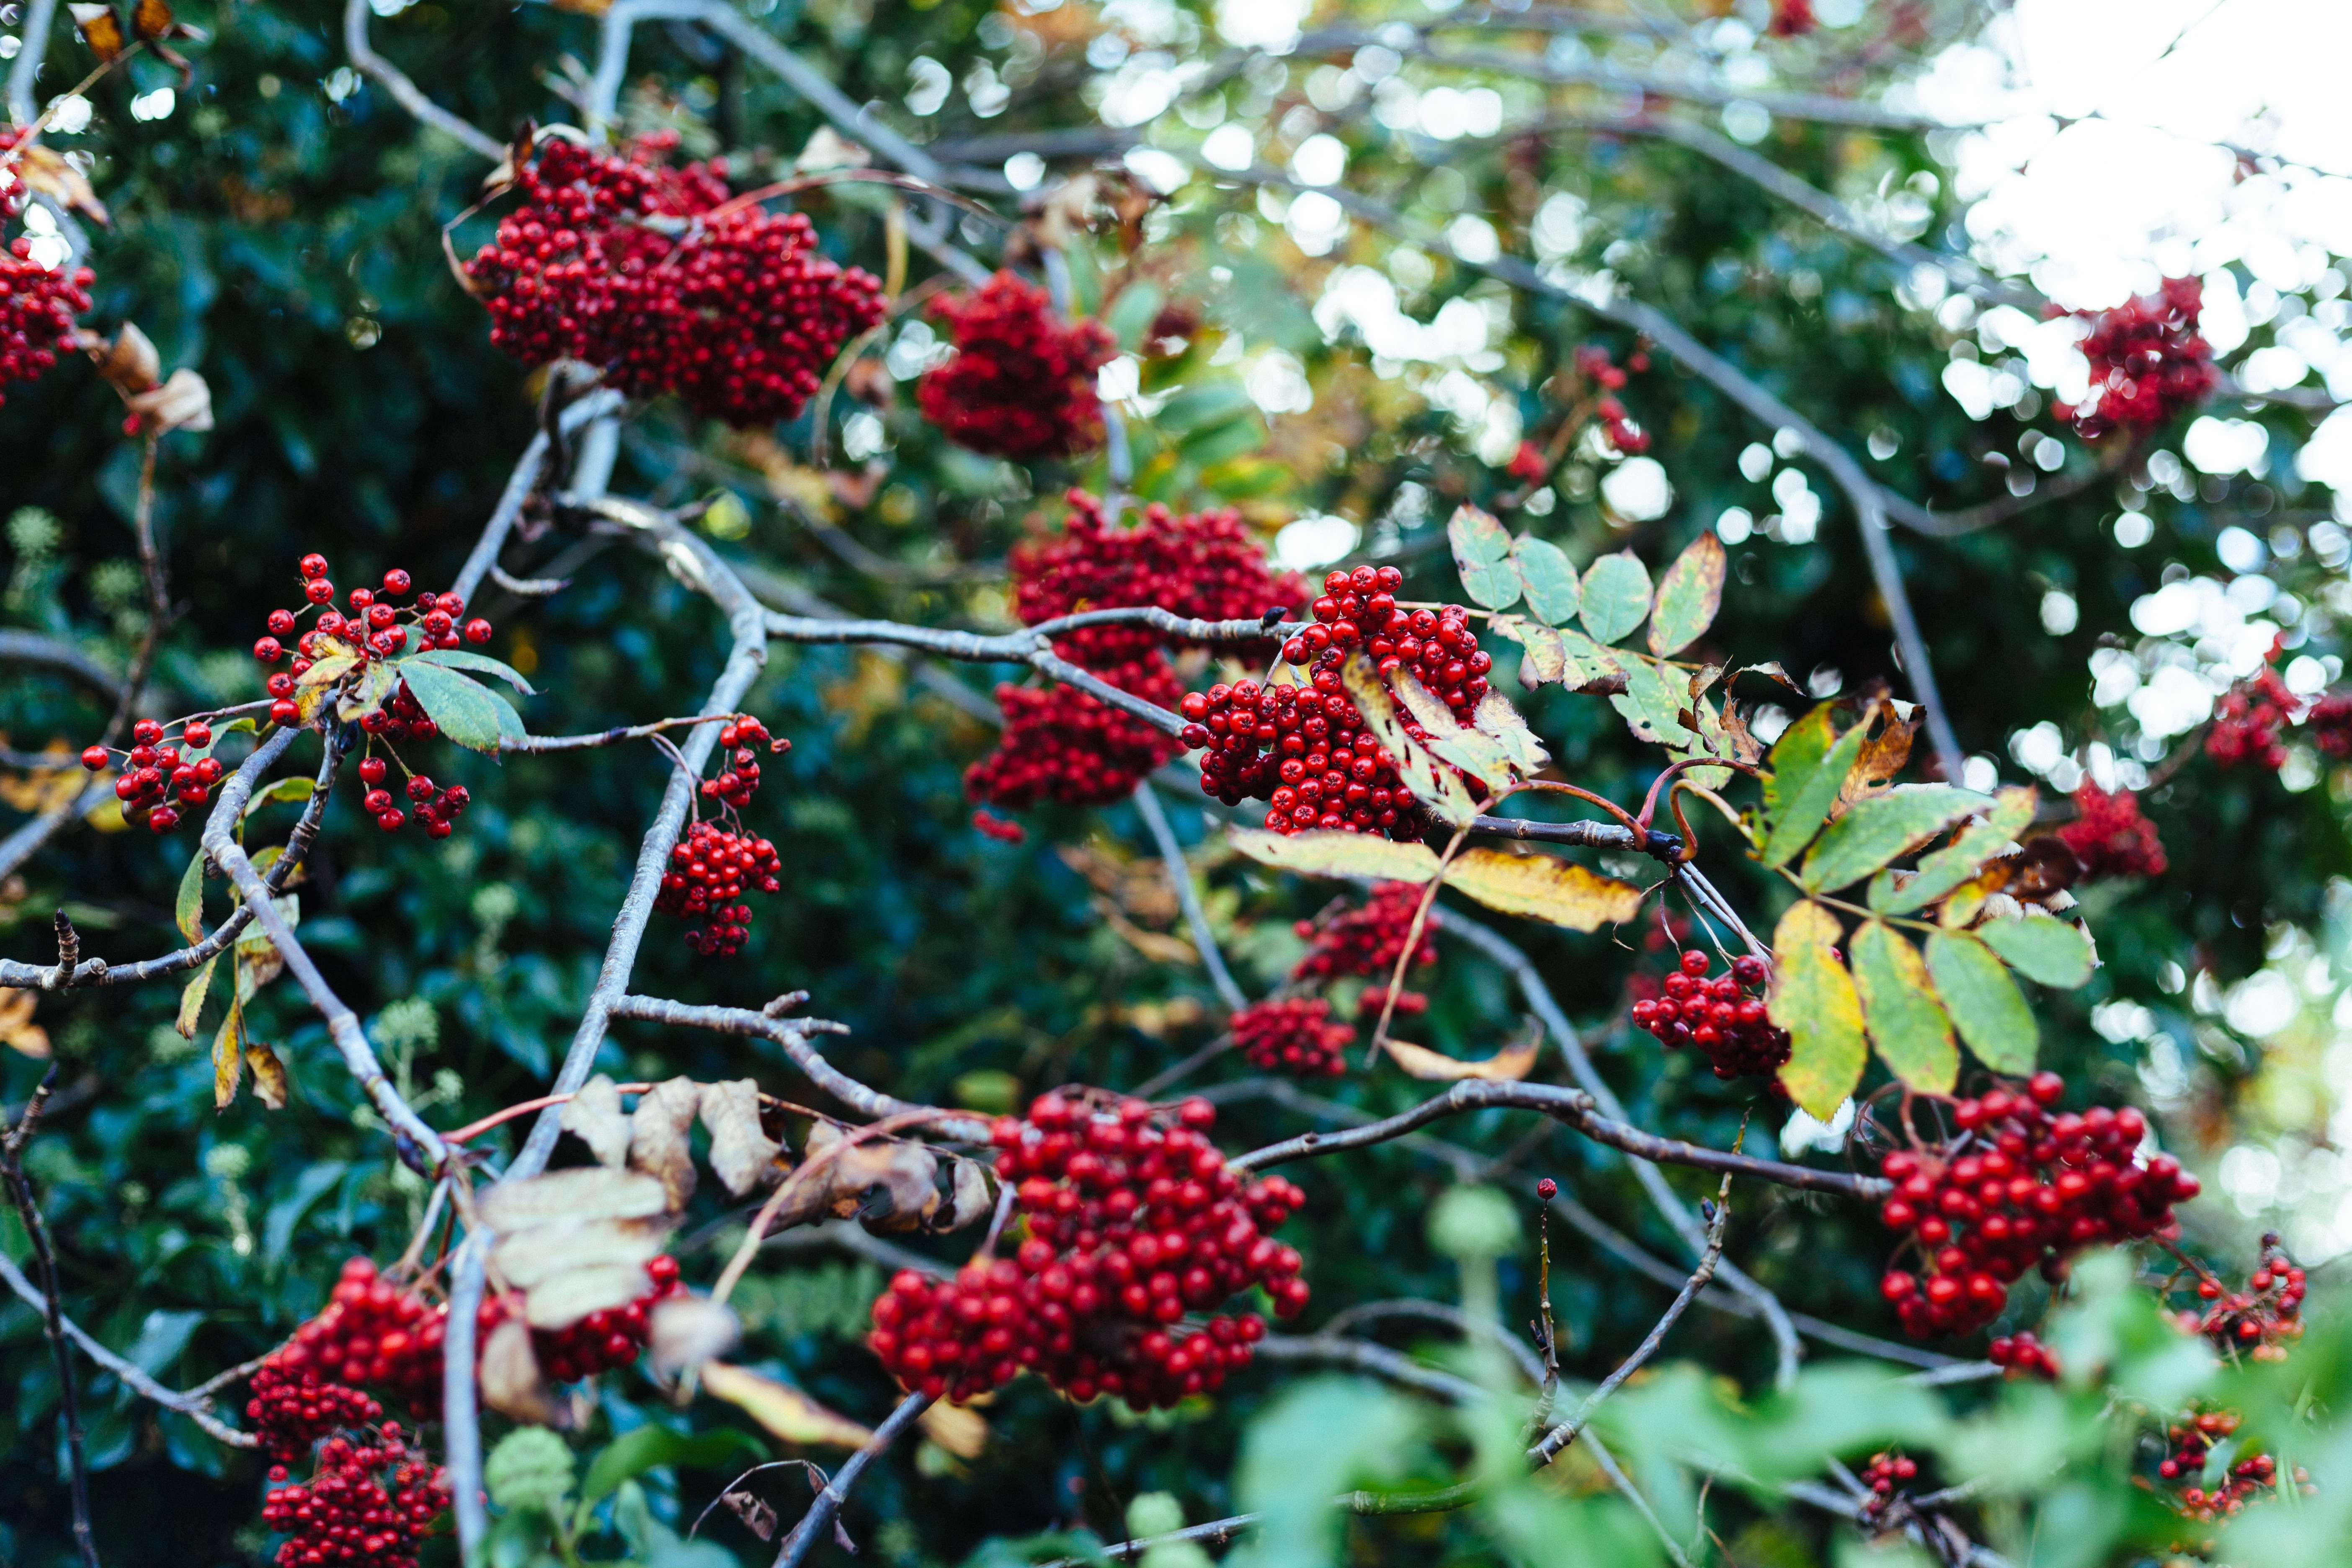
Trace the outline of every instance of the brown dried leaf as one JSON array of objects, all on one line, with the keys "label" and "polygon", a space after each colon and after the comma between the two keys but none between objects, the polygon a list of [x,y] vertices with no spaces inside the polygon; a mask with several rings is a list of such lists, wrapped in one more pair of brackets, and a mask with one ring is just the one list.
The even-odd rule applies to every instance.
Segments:
[{"label": "brown dried leaf", "polygon": [[244,1058],[241,1008],[233,1004],[215,1034],[212,1053],[215,1074],[215,1110],[225,1110],[234,1101],[242,1078]]},{"label": "brown dried leaf", "polygon": [[740,1321],[730,1307],[703,1296],[684,1295],[671,1297],[657,1304],[650,1313],[650,1346],[656,1369],[664,1378],[672,1378],[688,1368],[700,1366],[731,1351],[740,1338]]},{"label": "brown dried leaf", "polygon": [[629,1121],[622,1110],[618,1091],[608,1075],[598,1074],[586,1082],[562,1108],[559,1126],[584,1142],[601,1165],[614,1169],[625,1168],[629,1150],[631,1131]]},{"label": "brown dried leaf", "polygon": [[79,35],[96,58],[102,62],[110,62],[121,55],[127,42],[119,18],[109,4],[69,4],[68,8]]},{"label": "brown dried leaf", "polygon": [[2055,835],[2041,835],[2026,840],[2020,853],[2008,862],[2014,868],[2009,889],[2021,900],[2041,901],[2063,893],[2083,873],[2083,864],[2073,849]]},{"label": "brown dried leaf", "polygon": [[772,1540],[780,1523],[776,1510],[749,1490],[731,1490],[722,1494],[720,1500],[763,1542]]},{"label": "brown dried leaf", "polygon": [[651,1292],[653,1284],[642,1267],[635,1264],[601,1264],[563,1272],[528,1291],[525,1298],[526,1319],[531,1328],[549,1331],[563,1329],[595,1312],[622,1307]]},{"label": "brown dried leaf", "polygon": [[826,1212],[839,1218],[859,1217],[872,1229],[896,1231],[916,1228],[932,1219],[942,1206],[937,1158],[919,1145],[876,1138],[855,1144],[828,1158],[819,1158],[847,1136],[838,1126],[821,1122],[810,1134],[800,1168],[790,1178],[777,1212],[774,1229],[803,1223]]},{"label": "brown dried leaf", "polygon": [[138,38],[152,43],[173,34],[175,26],[173,12],[166,0],[133,0],[131,18],[132,31]]},{"label": "brown dried leaf", "polygon": [[659,1253],[674,1225],[671,1215],[628,1219],[560,1220],[499,1235],[488,1260],[509,1285],[529,1291],[579,1268],[639,1266]]},{"label": "brown dried leaf", "polygon": [[1383,1042],[1390,1055],[1412,1076],[1420,1079],[1447,1081],[1468,1079],[1505,1081],[1524,1079],[1537,1061],[1538,1042],[1533,1039],[1500,1049],[1494,1057],[1477,1061],[1464,1061],[1424,1047],[1392,1038]]},{"label": "brown dried leaf", "polygon": [[26,185],[74,210],[81,212],[101,226],[110,226],[110,216],[84,174],[62,155],[47,146],[36,143],[21,147],[15,170]]},{"label": "brown dried leaf", "polygon": [[659,1178],[668,1194],[671,1209],[682,1209],[695,1189],[697,1181],[688,1132],[698,1110],[701,1089],[688,1078],[677,1077],[660,1084],[641,1097],[631,1117],[630,1166]]},{"label": "brown dried leaf", "polygon": [[528,1326],[510,1316],[494,1327],[480,1352],[479,1384],[484,1402],[493,1409],[519,1421],[561,1428],[570,1426],[570,1410],[554,1398],[536,1360]]},{"label": "brown dried leaf", "polygon": [[45,1029],[32,1022],[37,1001],[37,994],[30,990],[0,988],[0,1040],[21,1054],[38,1059],[46,1059],[51,1055],[51,1046]]},{"label": "brown dried leaf", "polygon": [[996,1201],[983,1167],[978,1161],[952,1160],[949,1162],[950,1196],[933,1217],[932,1229],[941,1232],[953,1231],[991,1216]]},{"label": "brown dried leaf", "polygon": [[248,1039],[244,1046],[245,1063],[252,1070],[256,1095],[268,1110],[281,1110],[289,1103],[289,1090],[288,1075],[284,1064],[268,1044]]},{"label": "brown dried leaf", "polygon": [[702,1384],[710,1394],[738,1405],[775,1436],[791,1444],[803,1446],[821,1444],[856,1448],[872,1442],[875,1434],[866,1427],[821,1405],[798,1389],[724,1362],[711,1361],[702,1366]]},{"label": "brown dried leaf", "polygon": [[179,428],[200,433],[213,429],[214,424],[209,387],[201,375],[191,368],[184,367],[173,372],[161,385],[126,398],[142,431],[156,437]]},{"label": "brown dried leaf", "polygon": [[1907,762],[1915,735],[1924,719],[1924,710],[1914,709],[1913,717],[1906,721],[1890,701],[1875,701],[1862,721],[1866,725],[1878,721],[1882,726],[1865,739],[1858,756],[1847,774],[1830,814],[1832,821],[1861,800],[1887,792]]},{"label": "brown dried leaf", "polygon": [[583,1222],[600,1219],[645,1219],[669,1214],[668,1195],[659,1180],[636,1173],[586,1166],[499,1184],[488,1189],[479,1199],[479,1217],[493,1232],[503,1235],[561,1221]]},{"label": "brown dried leaf", "polygon": [[1727,701],[1721,720],[1724,744],[1722,754],[1739,762],[1751,764],[1759,763],[1766,750],[1749,728],[1747,718],[1734,702]]},{"label": "brown dried leaf", "polygon": [[783,1145],[767,1137],[761,1126],[759,1095],[754,1080],[748,1079],[703,1085],[698,1092],[699,1117],[712,1137],[709,1162],[731,1195],[739,1196],[781,1174],[774,1162]]},{"label": "brown dried leaf", "polygon": [[113,339],[88,330],[78,331],[74,342],[89,355],[100,376],[126,397],[151,390],[161,383],[160,356],[149,339],[134,323],[125,321]]}]

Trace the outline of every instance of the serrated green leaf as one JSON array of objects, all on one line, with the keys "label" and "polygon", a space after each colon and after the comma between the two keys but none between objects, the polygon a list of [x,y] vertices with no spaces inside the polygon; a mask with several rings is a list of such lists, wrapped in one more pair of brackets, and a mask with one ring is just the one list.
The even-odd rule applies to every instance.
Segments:
[{"label": "serrated green leaf", "polygon": [[1873,920],[1862,924],[1853,942],[1852,970],[1867,1031],[1881,1058],[1896,1078],[1916,1092],[1948,1094],[1957,1080],[1958,1055],[1949,1020],[1931,984],[1928,969],[1918,949],[1882,921]]},{"label": "serrated green leaf", "polygon": [[1405,732],[1392,696],[1370,657],[1360,649],[1349,655],[1340,672],[1347,690],[1375,738],[1388,754],[1410,792],[1449,826],[1462,827],[1475,818],[1477,807],[1459,774]]},{"label": "serrated green leaf", "polygon": [[412,660],[404,665],[401,672],[410,692],[446,739],[477,752],[495,752],[499,749],[501,718],[495,695],[470,679],[440,666]]},{"label": "serrated green leaf", "polygon": [[1476,508],[1465,505],[1457,508],[1447,524],[1447,539],[1466,595],[1475,604],[1491,610],[1503,610],[1517,601],[1522,587],[1511,562],[1512,539],[1494,517]]},{"label": "serrated green leaf", "polygon": [[1629,550],[1601,556],[1591,563],[1581,582],[1580,616],[1586,631],[1599,645],[1612,645],[1635,629],[1650,613],[1652,584],[1648,570]]},{"label": "serrated green leaf", "polygon": [[1961,1037],[1979,1060],[1996,1072],[2021,1077],[2034,1070],[2038,1051],[2038,1030],[2034,1016],[2002,963],[1980,942],[1971,935],[1937,931],[1928,936],[1925,954],[1929,973]]},{"label": "serrated green leaf", "polygon": [[1576,617],[1581,599],[1580,582],[1569,556],[1555,544],[1532,535],[1522,535],[1511,547],[1511,563],[1522,587],[1528,609],[1536,620],[1551,626],[1563,626]]},{"label": "serrated green leaf", "polygon": [[1699,739],[1680,722],[1679,712],[1690,706],[1686,684],[1674,679],[1659,666],[1636,655],[1626,655],[1620,661],[1626,681],[1626,692],[1611,698],[1612,705],[1626,721],[1633,734],[1643,741],[1672,748],[1688,748]]},{"label": "serrated green leaf", "polygon": [[266,806],[280,803],[297,801],[308,803],[316,789],[312,780],[296,775],[278,780],[256,793],[245,808],[242,816],[248,817]]},{"label": "serrated green leaf", "polygon": [[1947,784],[1906,785],[1858,802],[1827,828],[1803,865],[1800,879],[1810,891],[1831,891],[1859,880],[1963,818],[1992,804],[1984,795]]},{"label": "serrated green leaf", "polygon": [[193,1039],[196,1033],[200,1016],[218,959],[216,955],[205,963],[184,986],[175,1022],[177,1032],[184,1038]]},{"label": "serrated green leaf", "polygon": [[1261,864],[1306,874],[1333,877],[1370,877],[1387,880],[1423,884],[1438,874],[1440,863],[1436,854],[1423,845],[1392,841],[1366,834],[1320,830],[1284,836],[1263,829],[1236,826],[1229,829],[1229,838],[1238,851]]},{"label": "serrated green leaf", "polygon": [[1579,630],[1548,627],[1521,616],[1506,615],[1490,617],[1489,630],[1521,644],[1525,651],[1519,668],[1519,684],[1531,690],[1549,683],[1562,683],[1571,689],[1584,689],[1612,676],[1622,676],[1622,656],[1601,647]]},{"label": "serrated green leaf", "polygon": [[203,886],[206,856],[200,847],[193,857],[181,880],[176,895],[174,915],[176,927],[189,944],[194,945],[201,940],[203,932]]},{"label": "serrated green leaf", "polygon": [[2011,967],[2035,982],[2059,989],[2074,989],[2086,983],[2096,964],[2095,949],[2088,934],[2072,922],[2046,915],[2030,914],[2021,917],[1989,919],[1974,933]]},{"label": "serrated green leaf", "polygon": [[[1765,794],[1770,824],[1762,861],[1768,866],[1781,866],[1796,855],[1818,834],[1836,799],[1843,781],[1861,752],[1866,739],[1864,726],[1857,725],[1815,756],[1811,767],[1791,783],[1789,771],[1777,766],[1768,779]],[[1801,766],[1810,745],[1810,731],[1791,760]],[[1823,731],[1829,729],[1826,708],[1816,710]],[[1780,758],[1781,745],[1776,745],[1767,763]],[[1798,730],[1797,725],[1781,740],[1784,745]],[[1777,809],[1772,803],[1776,792],[1782,797]]]},{"label": "serrated green leaf", "polygon": [[1697,639],[1712,623],[1719,610],[1727,559],[1721,542],[1711,529],[1701,533],[1668,568],[1659,584],[1648,637],[1650,650],[1661,658],[1670,657]]},{"label": "serrated green leaf", "polygon": [[1490,689],[1480,700],[1473,712],[1473,727],[1496,742],[1503,750],[1513,769],[1522,777],[1532,776],[1549,762],[1549,752],[1502,693]]},{"label": "serrated green leaf", "polygon": [[1427,737],[1425,743],[1438,758],[1493,786],[1517,778],[1509,752],[1501,743],[1474,729],[1462,726],[1448,706],[1423,685],[1410,668],[1401,668],[1392,678],[1393,690],[1414,722],[1422,726]]},{"label": "serrated green leaf", "polygon": [[1158,317],[1166,299],[1160,286],[1148,279],[1138,279],[1121,289],[1102,320],[1121,349],[1134,349]]},{"label": "serrated green leaf", "polygon": [[1833,951],[1842,932],[1834,914],[1811,900],[1797,902],[1781,917],[1774,934],[1775,966],[1769,1005],[1772,1020],[1791,1036],[1791,1059],[1780,1068],[1780,1079],[1797,1104],[1817,1119],[1827,1122],[1858,1083],[1868,1056],[1859,998],[1852,978]]},{"label": "serrated green leaf", "polygon": [[419,661],[453,668],[491,675],[503,680],[525,696],[537,695],[536,690],[519,671],[497,658],[462,649],[431,649],[418,653],[401,662],[398,668],[404,676],[407,668]]},{"label": "serrated green leaf", "polygon": [[1828,751],[1838,738],[1832,721],[1833,706],[1822,703],[1791,722],[1769,749],[1760,783],[1764,816],[1768,823],[1777,823],[1787,814],[1801,788],[1822,764]]},{"label": "serrated green leaf", "polygon": [[1974,877],[1985,861],[2014,842],[2031,822],[2036,807],[2036,792],[2029,786],[2013,786],[1999,791],[1986,819],[1965,829],[1953,844],[1921,858],[1916,876],[1897,889],[1889,878],[1884,893],[1874,880],[1870,907],[1892,913],[1903,913],[1927,907]]},{"label": "serrated green leaf", "polygon": [[1594,872],[1580,865],[1548,855],[1519,856],[1484,848],[1469,848],[1445,865],[1444,883],[1502,912],[1533,918],[1580,932],[1591,932],[1605,924],[1622,924],[1638,915],[1643,896],[1641,889]]}]

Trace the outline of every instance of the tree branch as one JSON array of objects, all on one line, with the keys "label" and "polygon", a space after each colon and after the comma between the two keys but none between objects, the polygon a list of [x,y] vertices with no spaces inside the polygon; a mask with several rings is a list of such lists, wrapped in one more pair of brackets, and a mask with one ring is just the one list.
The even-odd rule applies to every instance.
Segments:
[{"label": "tree branch", "polygon": [[122,686],[121,679],[95,659],[64,640],[22,630],[0,629],[0,661],[42,665],[72,676],[106,699],[119,700]]},{"label": "tree branch", "polygon": [[1217,993],[1229,1011],[1239,1012],[1249,1003],[1225,964],[1193,883],[1190,867],[1150,779],[1138,783],[1132,795],[1138,810],[1153,837],[1171,889],[1179,902],[1195,947]]},{"label": "tree branch", "polygon": [[381,83],[402,108],[416,120],[449,136],[475,153],[496,163],[506,156],[505,146],[467,121],[433,102],[407,76],[373,50],[368,39],[368,0],[347,0],[343,19],[345,49],[356,69]]},{"label": "tree branch", "polygon": [[775,1568],[799,1568],[838,1512],[864,1469],[933,1404],[929,1396],[913,1393],[906,1396],[865,1446],[835,1472],[813,1501],[806,1514],[782,1544],[775,1559]]},{"label": "tree branch", "polygon": [[62,1324],[61,1289],[47,1225],[22,1164],[22,1151],[36,1130],[57,1073],[53,1063],[33,1093],[16,1124],[0,1143],[0,1173],[30,1240],[40,1281],[39,1304],[58,1380],[68,1463],[68,1478],[75,1543],[83,1568],[99,1568],[88,1496],[87,1469],[77,1382]]},{"label": "tree branch", "polygon": [[[539,486],[551,443],[546,430],[535,434],[519,459],[483,531],[449,590],[471,604],[481,581],[496,564],[524,504]],[[611,388],[599,388],[582,396],[563,408],[556,422],[559,432],[567,435],[622,407],[622,395]],[[363,10],[367,0],[352,0],[354,8]]]}]

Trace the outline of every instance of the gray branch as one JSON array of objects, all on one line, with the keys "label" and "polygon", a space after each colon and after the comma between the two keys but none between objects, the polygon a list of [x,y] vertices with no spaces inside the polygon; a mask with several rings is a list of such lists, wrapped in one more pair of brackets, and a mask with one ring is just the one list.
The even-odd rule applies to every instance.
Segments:
[{"label": "gray branch", "polygon": [[[533,436],[511,473],[492,514],[450,590],[470,604],[483,577],[495,566],[525,502],[539,484],[551,442],[544,430]],[[566,436],[598,418],[620,409],[624,400],[619,393],[606,387],[586,394],[563,409],[557,422]],[[353,0],[362,10],[366,0]]]},{"label": "gray branch", "polygon": [[1195,888],[1189,864],[1149,778],[1137,784],[1132,797],[1158,847],[1171,888],[1178,900],[1196,949],[1218,994],[1231,1012],[1241,1012],[1249,1002],[1226,966]]},{"label": "gray branch", "polygon": [[66,641],[34,633],[12,629],[0,629],[0,661],[41,665],[68,674],[110,700],[119,699],[121,684],[119,677],[93,658]]},{"label": "gray branch", "polygon": [[494,162],[502,161],[508,152],[504,145],[463,119],[434,103],[404,72],[373,49],[368,37],[369,0],[347,0],[343,19],[344,47],[353,65],[363,74],[380,82],[402,108],[420,121],[448,135],[470,150]]}]

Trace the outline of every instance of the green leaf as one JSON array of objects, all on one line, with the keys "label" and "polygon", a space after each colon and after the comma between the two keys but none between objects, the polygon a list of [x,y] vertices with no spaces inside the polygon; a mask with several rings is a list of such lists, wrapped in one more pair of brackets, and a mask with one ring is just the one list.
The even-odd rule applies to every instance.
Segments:
[{"label": "green leaf", "polygon": [[1780,1079],[1798,1105],[1823,1122],[1831,1119],[1859,1081],[1868,1054],[1859,998],[1853,982],[1833,951],[1841,934],[1835,915],[1810,899],[1794,904],[1777,924],[1773,942],[1776,962],[1769,999],[1770,1017],[1791,1036],[1791,1059],[1780,1069]]},{"label": "green leaf", "polygon": [[2041,984],[2058,989],[2074,989],[2086,983],[2097,963],[2089,934],[2073,923],[2048,915],[1989,919],[1974,933],[2012,968]]},{"label": "green leaf", "polygon": [[1548,627],[1519,616],[1500,615],[1490,617],[1489,630],[1522,645],[1524,651],[1518,677],[1521,685],[1531,690],[1548,683],[1562,683],[1571,689],[1583,689],[1612,676],[1623,676],[1623,657],[1599,646],[1579,630]]},{"label": "green leaf", "polygon": [[315,688],[328,685],[338,679],[359,663],[358,655],[338,654],[315,661],[296,681],[297,688]]},{"label": "green leaf", "polygon": [[499,748],[501,720],[493,694],[473,680],[440,666],[412,660],[402,665],[402,674],[411,693],[445,736],[456,743],[478,752],[495,752]]},{"label": "green leaf", "polygon": [[1622,924],[1637,916],[1643,897],[1639,888],[1600,875],[1579,864],[1543,854],[1521,856],[1475,847],[1464,851],[1445,866],[1444,881],[1494,910],[1539,920],[1579,932],[1591,932],[1605,924]]},{"label": "green leaf", "polygon": [[200,847],[193,857],[181,880],[176,896],[174,916],[177,928],[189,944],[193,945],[201,941],[203,931],[203,886],[206,856]]},{"label": "green leaf", "polygon": [[200,1016],[218,959],[217,955],[207,960],[184,987],[175,1023],[176,1031],[184,1038],[194,1039]]},{"label": "green leaf", "polygon": [[1201,468],[1210,468],[1256,449],[1266,439],[1266,429],[1255,415],[1250,415],[1185,437],[1178,446],[1182,457]]},{"label": "green leaf", "polygon": [[492,675],[503,680],[525,696],[536,695],[536,691],[520,673],[499,659],[463,649],[434,649],[421,652],[400,663],[398,667],[404,676],[408,668],[420,661],[452,668]]},{"label": "green leaf", "polygon": [[486,694],[496,709],[499,716],[499,726],[501,742],[521,741],[529,733],[519,712],[504,695],[493,689],[486,689]]},{"label": "green leaf", "polygon": [[1762,807],[1767,823],[1777,823],[1786,815],[1800,790],[1820,766],[1837,736],[1832,721],[1832,705],[1821,704],[1790,724],[1769,749],[1765,760],[1769,768],[1761,776]]},{"label": "green leaf", "polygon": [[1927,938],[1926,955],[1928,971],[1962,1039],[1980,1062],[1996,1072],[2015,1076],[2030,1073],[2037,1063],[2038,1032],[2034,1016],[2000,961],[1975,936],[1937,931]]},{"label": "green leaf", "polygon": [[1250,414],[1255,408],[1242,385],[1235,381],[1218,381],[1190,387],[1175,394],[1163,405],[1151,422],[1161,430],[1177,434],[1213,428]]},{"label": "green leaf", "polygon": [[1409,668],[1400,668],[1392,678],[1394,691],[1414,721],[1423,727],[1429,749],[1442,760],[1495,787],[1517,777],[1508,750],[1496,740],[1460,723],[1447,705],[1423,686]]},{"label": "green leaf", "polygon": [[1458,828],[1474,820],[1478,809],[1458,773],[1406,733],[1392,697],[1370,657],[1360,649],[1349,656],[1341,671],[1346,689],[1379,743],[1389,755],[1410,792],[1445,824]]},{"label": "green leaf", "polygon": [[1236,826],[1228,829],[1231,841],[1241,853],[1263,864],[1306,874],[1345,878],[1362,877],[1423,884],[1438,874],[1440,862],[1435,853],[1421,844],[1397,842],[1353,832],[1318,830],[1286,836],[1257,828]]},{"label": "green leaf", "polygon": [[767,1457],[761,1444],[747,1433],[721,1426],[696,1436],[681,1434],[655,1423],[635,1428],[606,1446],[592,1462],[581,1485],[580,1528],[584,1528],[589,1509],[625,1483],[656,1467],[680,1465],[713,1470],[736,1463],[756,1463]]},{"label": "green leaf", "polygon": [[1580,602],[1580,581],[1567,554],[1552,542],[1531,535],[1522,535],[1511,547],[1512,564],[1523,589],[1528,612],[1538,621],[1553,627],[1575,619]]},{"label": "green leaf", "polygon": [[1727,559],[1720,539],[1710,530],[1701,533],[1669,567],[1659,585],[1647,641],[1653,654],[1667,658],[1697,639],[1712,623],[1719,610]]},{"label": "green leaf", "polygon": [[1158,318],[1166,298],[1159,285],[1148,279],[1139,279],[1121,289],[1102,320],[1121,349],[1134,349],[1142,340],[1144,334]]},{"label": "green leaf", "polygon": [[1881,1058],[1900,1080],[1916,1092],[1948,1094],[1957,1080],[1958,1061],[1950,1022],[1930,982],[1928,969],[1917,948],[1885,924],[1874,919],[1862,924],[1853,942],[1852,970],[1867,1029]]},{"label": "green leaf", "polygon": [[1511,561],[1512,539],[1495,518],[1477,508],[1464,505],[1454,513],[1447,525],[1447,537],[1465,594],[1474,603],[1491,610],[1506,609],[1518,599],[1521,584]]},{"label": "green leaf", "polygon": [[1626,656],[1620,660],[1626,681],[1626,692],[1611,698],[1612,706],[1625,719],[1633,734],[1643,742],[1675,748],[1691,747],[1698,739],[1680,721],[1679,713],[1691,707],[1686,683],[1675,679],[1658,665],[1637,656]]},{"label": "green leaf", "polygon": [[298,801],[308,803],[316,789],[312,780],[298,776],[279,779],[257,793],[248,803],[241,817],[248,817],[264,807],[279,803]]},{"label": "green leaf", "polygon": [[1969,826],[1950,846],[1922,858],[1916,877],[1897,889],[1889,881],[1884,893],[1874,881],[1870,907],[1892,913],[1904,913],[1928,906],[1973,877],[1984,862],[2016,840],[2032,820],[2036,805],[2036,792],[2031,787],[2014,786],[1999,791],[1985,821]]},{"label": "green leaf", "polygon": [[1636,628],[1650,613],[1652,584],[1647,569],[1629,550],[1598,557],[1587,570],[1580,587],[1580,617],[1587,632],[1600,645],[1612,645]]},{"label": "green leaf", "polygon": [[1988,796],[1948,784],[1906,785],[1856,803],[1825,831],[1804,864],[1801,879],[1809,891],[1830,891],[1859,880],[1963,818],[1990,805]]},{"label": "green leaf", "polygon": [[[1817,754],[1811,766],[1800,776],[1792,776],[1811,750],[1811,731],[1800,739],[1789,766],[1781,763],[1782,747],[1818,717],[1820,732],[1830,731],[1827,706],[1793,726],[1767,759],[1776,765],[1766,784],[1765,797],[1771,822],[1762,860],[1769,868],[1783,865],[1814,837],[1835,803],[1844,777],[1859,755],[1866,738],[1864,725],[1857,725]],[[1774,807],[1775,784],[1782,801]]]}]

